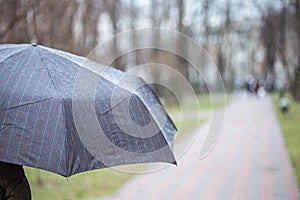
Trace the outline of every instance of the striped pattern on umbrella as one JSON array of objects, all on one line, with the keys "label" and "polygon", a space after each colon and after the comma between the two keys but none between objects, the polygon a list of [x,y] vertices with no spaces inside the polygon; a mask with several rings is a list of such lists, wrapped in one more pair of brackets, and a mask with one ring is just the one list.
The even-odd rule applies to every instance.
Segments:
[{"label": "striped pattern on umbrella", "polygon": [[[176,163],[172,150],[172,144],[176,128],[165,111],[153,112],[151,108],[154,105],[161,105],[159,101],[149,87],[145,83],[134,91],[130,91],[122,85],[118,84],[118,80],[124,76],[123,72],[93,63],[85,58],[49,48],[24,44],[25,45],[0,45],[0,160],[7,162],[40,168],[60,174],[64,176],[69,176],[84,171],[112,166],[117,165],[147,162],[165,162]],[[101,141],[97,141],[99,148],[96,152],[91,152],[84,143],[75,125],[73,108],[74,84],[80,71],[84,70],[89,76],[96,76],[98,82],[94,93],[95,103],[94,107],[98,122],[106,138],[110,141],[112,149],[104,149],[102,154],[112,160],[109,164],[98,158],[94,153],[100,153]],[[131,120],[136,126],[145,127],[153,120],[160,131],[151,135],[151,137],[143,137],[143,133],[128,133],[123,130],[116,121],[122,121],[126,116],[125,110],[129,110]],[[103,74],[97,74],[84,67],[83,63],[104,68]],[[134,156],[130,159],[116,154],[120,149],[125,152],[141,156]],[[134,76],[130,76],[129,84],[142,80]],[[112,101],[113,95],[118,94],[118,103]],[[115,106],[120,113],[112,112]],[[166,118],[165,123],[161,125],[161,119]],[[83,85],[82,90],[86,89],[89,85]],[[134,124],[124,124],[130,128]],[[84,133],[85,135],[98,133]],[[160,149],[165,149],[161,154]],[[83,104],[86,99],[82,98]],[[149,132],[154,131],[149,128]]]}]

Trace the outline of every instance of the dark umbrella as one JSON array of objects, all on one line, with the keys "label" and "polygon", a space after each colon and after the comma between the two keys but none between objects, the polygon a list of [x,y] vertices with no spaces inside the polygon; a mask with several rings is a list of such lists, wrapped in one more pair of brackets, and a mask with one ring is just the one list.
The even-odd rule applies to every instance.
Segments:
[{"label": "dark umbrella", "polygon": [[159,101],[149,87],[141,79],[129,74],[124,73],[115,69],[97,64],[85,58],[77,56],[61,51],[37,45],[0,45],[0,161],[40,168],[60,174],[67,177],[80,172],[119,165],[149,162],[163,162],[176,163],[172,149],[175,127]]}]

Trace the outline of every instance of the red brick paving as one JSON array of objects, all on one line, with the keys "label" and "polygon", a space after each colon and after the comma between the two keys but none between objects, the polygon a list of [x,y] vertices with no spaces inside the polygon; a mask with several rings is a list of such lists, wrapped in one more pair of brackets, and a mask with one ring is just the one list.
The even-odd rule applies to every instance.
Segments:
[{"label": "red brick paving", "polygon": [[208,127],[208,123],[204,124],[202,128],[197,133],[199,137],[195,141],[190,148],[178,161],[178,167],[174,166],[148,174],[138,175],[124,185],[112,196],[105,198],[106,199],[204,199],[289,199],[294,200],[299,199],[298,185],[295,181],[294,174],[292,170],[291,163],[284,144],[280,128],[277,121],[273,108],[272,102],[268,97],[261,99],[253,98],[249,99],[241,97],[235,99],[230,106],[227,107],[226,116],[222,136],[215,148],[209,156],[203,160],[199,160],[200,147],[203,131]]}]

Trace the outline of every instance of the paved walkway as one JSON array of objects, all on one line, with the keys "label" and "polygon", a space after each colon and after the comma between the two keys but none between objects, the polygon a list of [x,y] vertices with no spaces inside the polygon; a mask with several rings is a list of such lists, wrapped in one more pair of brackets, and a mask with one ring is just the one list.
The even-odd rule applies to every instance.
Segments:
[{"label": "paved walkway", "polygon": [[289,157],[286,151],[280,129],[274,112],[272,103],[269,98],[257,99],[236,98],[231,105],[227,107],[225,123],[222,136],[215,148],[209,156],[203,160],[198,159],[200,151],[201,136],[204,130],[208,127],[208,123],[204,124],[202,128],[198,132],[198,137],[187,152],[178,160],[178,167],[172,166],[154,173],[139,175],[129,181],[112,196],[104,198],[107,199],[170,199],[202,199],[206,200],[215,199],[268,199],[276,199],[281,200],[286,199],[290,199],[294,200],[299,199],[299,194],[298,187],[295,181]]}]

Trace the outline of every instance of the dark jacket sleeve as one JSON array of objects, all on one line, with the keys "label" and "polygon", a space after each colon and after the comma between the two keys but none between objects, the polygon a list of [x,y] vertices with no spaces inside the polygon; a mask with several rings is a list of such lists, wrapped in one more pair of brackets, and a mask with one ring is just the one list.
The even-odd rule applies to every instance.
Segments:
[{"label": "dark jacket sleeve", "polygon": [[20,165],[13,164],[9,163],[1,162],[0,160],[0,179],[13,179],[17,177],[24,176],[24,171],[22,166]]}]

